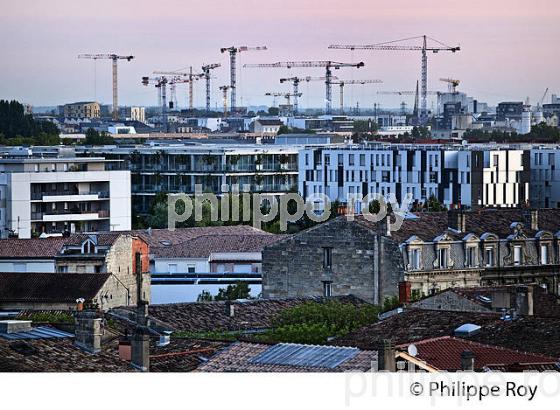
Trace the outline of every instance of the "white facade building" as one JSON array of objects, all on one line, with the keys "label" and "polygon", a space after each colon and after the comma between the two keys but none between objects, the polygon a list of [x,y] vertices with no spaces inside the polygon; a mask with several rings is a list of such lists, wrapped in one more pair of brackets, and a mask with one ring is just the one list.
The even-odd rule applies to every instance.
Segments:
[{"label": "white facade building", "polygon": [[122,231],[131,229],[130,170],[106,170],[107,161],[102,158],[74,158],[8,158],[0,159],[0,224],[2,238],[15,234],[20,238],[28,238],[41,235],[58,236],[66,232]]},{"label": "white facade building", "polygon": [[512,207],[525,204],[528,198],[529,186],[529,160],[527,151],[495,146],[475,146],[471,147],[430,145],[382,145],[378,145],[313,148],[309,147],[302,150],[299,157],[299,192],[306,198],[313,194],[324,194],[331,200],[346,204],[354,194],[361,198],[368,194],[381,194],[387,198],[394,193],[399,205],[409,193],[414,203],[423,204],[432,196],[448,207],[460,206],[473,207],[481,206],[502,207]]}]

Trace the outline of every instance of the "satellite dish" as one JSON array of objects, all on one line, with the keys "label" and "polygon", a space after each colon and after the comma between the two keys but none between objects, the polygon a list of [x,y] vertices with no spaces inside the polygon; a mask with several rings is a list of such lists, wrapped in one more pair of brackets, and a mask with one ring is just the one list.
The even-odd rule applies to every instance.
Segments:
[{"label": "satellite dish", "polygon": [[410,356],[415,357],[417,356],[418,352],[418,351],[417,347],[413,344],[412,344],[408,346],[407,351]]}]

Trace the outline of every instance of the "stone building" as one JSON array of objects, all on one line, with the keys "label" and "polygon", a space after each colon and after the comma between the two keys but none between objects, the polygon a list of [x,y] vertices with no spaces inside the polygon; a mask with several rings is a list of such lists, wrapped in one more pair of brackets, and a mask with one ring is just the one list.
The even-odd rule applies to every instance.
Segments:
[{"label": "stone building", "polygon": [[392,237],[399,243],[404,263],[407,290],[413,298],[431,294],[452,287],[493,286],[499,285],[536,283],[554,294],[559,294],[560,274],[560,210],[554,209],[531,210],[527,209],[489,210],[474,212],[463,212],[459,210],[436,213],[420,213],[412,218],[406,220],[400,230],[392,233]]},{"label": "stone building", "polygon": [[354,295],[371,303],[380,304],[387,297],[397,295],[399,282],[403,279],[403,270],[402,257],[397,243],[373,224],[360,217],[350,221],[343,217],[339,217],[268,246],[263,251],[263,267],[262,294],[264,298],[279,298],[286,297]]},{"label": "stone building", "polygon": [[[143,293],[145,298],[150,298],[149,249],[148,244],[138,236],[114,232],[115,233],[72,235],[67,237],[36,239],[8,239],[0,241],[0,266],[5,274],[6,283],[16,283],[10,273],[16,273],[26,280],[28,284],[27,289],[19,290],[14,288],[12,293],[24,295],[16,301],[10,299],[13,295],[7,292],[4,299],[0,298],[0,307],[4,308],[8,306],[33,309],[59,309],[63,306],[70,307],[74,306],[77,298],[83,298],[96,304],[104,310],[119,306],[135,305],[137,300],[136,274],[139,270],[145,278]],[[48,290],[50,286],[58,288],[63,296],[53,291],[33,293],[35,288]],[[38,296],[34,299],[27,298],[27,292]],[[88,291],[82,294],[82,290],[86,284]]]}]

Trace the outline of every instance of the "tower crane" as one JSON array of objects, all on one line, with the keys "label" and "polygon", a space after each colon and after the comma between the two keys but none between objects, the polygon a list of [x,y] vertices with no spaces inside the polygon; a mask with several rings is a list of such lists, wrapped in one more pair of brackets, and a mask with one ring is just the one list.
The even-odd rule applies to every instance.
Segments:
[{"label": "tower crane", "polygon": [[229,89],[231,89],[233,88],[229,85],[224,85],[219,87],[223,94],[223,109],[224,117],[227,117],[227,94]]},{"label": "tower crane", "polygon": [[201,68],[203,72],[206,84],[206,112],[209,113],[210,111],[210,93],[211,95],[210,88],[210,77],[211,79],[210,71],[219,67],[221,67],[221,64],[217,63],[212,63],[214,64],[206,64],[201,67]]},{"label": "tower crane", "polygon": [[255,47],[241,46],[238,47],[234,46],[229,47],[225,47],[220,49],[221,53],[228,52],[230,57],[230,79],[231,99],[231,111],[234,112],[236,111],[236,64],[237,54],[241,52],[250,51],[263,51],[267,50],[267,46],[259,46]]},{"label": "tower crane", "polygon": [[122,60],[131,61],[135,57],[132,55],[125,55],[123,56],[115,54],[79,54],[78,57],[80,59],[91,59],[95,60],[102,59],[108,59],[112,60],[112,86],[113,98],[112,117],[114,121],[118,121],[119,117],[118,96],[117,66],[118,60]]},{"label": "tower crane", "polygon": [[[189,110],[193,111],[194,107],[194,101],[193,94],[194,82],[204,77],[206,75],[203,73],[193,73],[192,68],[193,67],[189,67],[189,72],[171,71],[153,71],[154,74],[174,76],[180,76],[185,77],[185,81],[180,81],[189,84],[189,92],[188,96],[189,106]],[[176,81],[175,83],[180,82]]]},{"label": "tower crane", "polygon": [[275,98],[278,97],[282,97],[286,98],[287,102],[287,105],[290,105],[291,99],[291,97],[297,98],[302,96],[302,93],[279,92],[278,92],[269,92],[265,93],[265,96],[271,96],[274,98],[273,103],[274,107],[276,104]]},{"label": "tower crane", "polygon": [[[291,80],[293,87],[293,93],[294,97],[293,110],[292,110],[294,115],[298,113],[298,105],[299,85],[300,82],[321,81],[325,81],[327,77],[315,77],[308,76],[304,77],[297,77],[281,78],[279,83],[283,83]],[[339,78],[333,75],[332,79],[337,79]]]},{"label": "tower crane", "polygon": [[[329,49],[346,49],[355,50],[359,49],[368,50],[397,51],[420,51],[422,56],[421,61],[421,86],[419,118],[419,124],[424,125],[427,123],[428,117],[427,96],[428,78],[428,62],[427,55],[428,51],[435,53],[442,51],[449,51],[453,53],[460,51],[460,46],[449,46],[439,41],[425,35],[408,38],[387,42],[368,45],[330,45]],[[396,43],[406,42],[419,39],[423,40],[421,45],[401,45]],[[428,40],[436,44],[434,45],[428,45]]]},{"label": "tower crane", "polygon": [[147,86],[153,83],[158,91],[158,103],[161,109],[161,113],[166,133],[168,130],[167,103],[167,85],[169,80],[166,76],[152,77],[144,76],[141,81],[143,86]]},{"label": "tower crane", "polygon": [[345,67],[352,67],[359,68],[364,66],[364,62],[354,63],[344,63],[324,60],[322,61],[306,61],[284,62],[279,62],[268,64],[245,64],[244,67],[265,68],[319,68],[325,68],[326,72],[325,78],[326,92],[326,108],[325,110],[327,115],[331,114],[332,88],[332,69],[339,69]]},{"label": "tower crane", "polygon": [[360,85],[378,83],[382,83],[382,81],[377,79],[372,79],[374,80],[342,80],[333,82],[333,84],[338,84],[340,88],[340,114],[344,114],[344,86],[347,85]]},{"label": "tower crane", "polygon": [[457,88],[460,83],[460,80],[456,79],[448,78],[439,78],[440,81],[448,83],[448,90],[449,92],[454,94],[457,93]]}]

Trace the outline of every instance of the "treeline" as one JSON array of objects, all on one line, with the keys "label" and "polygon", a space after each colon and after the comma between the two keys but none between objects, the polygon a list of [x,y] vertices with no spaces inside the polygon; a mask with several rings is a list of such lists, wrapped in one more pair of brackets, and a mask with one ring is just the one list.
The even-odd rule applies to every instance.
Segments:
[{"label": "treeline", "polygon": [[499,131],[467,130],[464,135],[464,137],[468,142],[475,143],[495,142],[500,143],[556,143],[560,142],[560,128],[541,123],[537,125],[533,126],[530,133],[521,135],[514,132]]},{"label": "treeline", "polygon": [[26,114],[24,107],[21,103],[14,101],[0,100],[0,145],[56,145],[60,143],[59,132],[57,127],[52,123],[45,121],[36,121],[31,114]]}]

